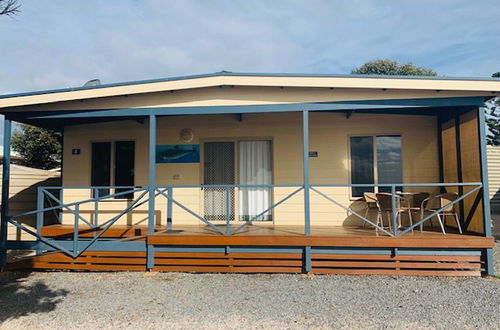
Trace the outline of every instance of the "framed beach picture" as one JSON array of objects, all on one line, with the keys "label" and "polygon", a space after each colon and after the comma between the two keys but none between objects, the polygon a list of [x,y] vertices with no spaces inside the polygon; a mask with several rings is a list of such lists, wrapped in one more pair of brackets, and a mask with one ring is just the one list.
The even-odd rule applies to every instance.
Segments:
[{"label": "framed beach picture", "polygon": [[200,163],[200,147],[197,143],[192,145],[156,145],[156,163]]}]

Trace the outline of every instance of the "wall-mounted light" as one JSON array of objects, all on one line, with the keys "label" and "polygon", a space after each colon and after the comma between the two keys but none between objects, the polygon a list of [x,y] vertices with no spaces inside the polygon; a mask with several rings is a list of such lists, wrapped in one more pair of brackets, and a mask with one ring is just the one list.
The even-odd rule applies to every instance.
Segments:
[{"label": "wall-mounted light", "polygon": [[187,143],[191,142],[194,138],[194,133],[192,129],[188,128],[185,128],[181,130],[179,134],[180,139],[183,143]]}]

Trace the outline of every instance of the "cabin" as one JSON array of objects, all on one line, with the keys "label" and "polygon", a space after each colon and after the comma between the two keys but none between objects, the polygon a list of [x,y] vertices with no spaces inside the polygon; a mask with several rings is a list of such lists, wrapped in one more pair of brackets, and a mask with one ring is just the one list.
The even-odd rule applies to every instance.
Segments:
[{"label": "cabin", "polygon": [[[500,79],[476,78],[301,74],[254,74],[222,71],[218,73],[33,92],[0,96],[0,113],[5,116],[1,227],[1,258],[3,269],[38,269],[268,273],[365,274],[466,276],[493,275],[493,248],[486,155],[485,101],[499,95]],[[30,211],[18,213],[9,208],[9,151],[12,120],[63,132],[62,185],[37,187],[37,202]],[[5,264],[5,254],[12,250],[35,251],[31,257]],[[28,240],[7,239],[7,228],[14,226],[32,237]],[[35,216],[35,224],[23,220]]]}]

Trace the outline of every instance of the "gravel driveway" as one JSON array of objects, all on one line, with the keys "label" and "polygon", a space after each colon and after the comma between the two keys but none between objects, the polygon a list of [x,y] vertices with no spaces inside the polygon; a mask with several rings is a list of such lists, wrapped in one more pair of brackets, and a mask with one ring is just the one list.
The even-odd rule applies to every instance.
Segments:
[{"label": "gravel driveway", "polygon": [[[334,328],[349,329],[392,328],[451,328],[500,329],[500,278],[431,278],[375,276],[317,276],[312,278],[296,275],[237,275],[165,273],[93,273],[38,272],[34,273],[5,273],[0,275],[0,329],[25,328],[67,329],[76,328],[138,328],[143,329],[166,328],[204,329],[237,328]],[[496,254],[496,265],[500,271],[500,247],[497,243]]]},{"label": "gravel driveway", "polygon": [[[242,275],[163,273],[95,273],[36,272],[32,273],[0,273],[0,329],[30,328],[61,329],[84,328],[123,328],[146,329],[166,328],[201,329],[282,328],[293,329],[306,328],[375,329],[387,328],[473,329],[500,329],[500,278],[438,278],[374,276],[316,276],[311,278],[298,275]],[[500,274],[500,242],[495,249],[496,274]]]}]

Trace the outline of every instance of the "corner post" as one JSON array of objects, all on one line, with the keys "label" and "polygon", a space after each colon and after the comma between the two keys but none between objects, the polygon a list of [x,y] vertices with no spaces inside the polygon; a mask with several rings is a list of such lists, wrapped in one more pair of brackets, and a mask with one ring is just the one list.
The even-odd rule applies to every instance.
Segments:
[{"label": "corner post", "polygon": [[393,228],[393,232],[394,236],[398,236],[398,231],[399,227],[398,222],[398,214],[397,207],[398,209],[396,194],[396,186],[392,184],[391,189],[391,195],[392,219],[393,225],[392,223]]},{"label": "corner post", "polygon": [[311,235],[310,222],[310,177],[309,154],[309,114],[307,110],[302,111],[303,117],[302,123],[303,125],[303,176],[304,198],[304,215],[305,235]]},{"label": "corner post", "polygon": [[173,189],[174,188],[170,187],[168,189],[168,194],[170,197],[170,198],[167,202],[167,222],[166,226],[167,230],[171,230],[172,228],[172,224],[173,208],[173,204],[172,200],[173,196]]},{"label": "corner post", "polygon": [[1,196],[0,219],[0,269],[1,271],[5,270],[7,247],[7,234],[8,226],[7,228],[9,207],[9,195],[10,173],[10,158],[11,136],[11,121],[5,118],[4,121],[4,135],[3,139],[4,143],[3,150],[2,187]]},{"label": "corner post", "polygon": [[[38,235],[41,235],[42,228],[44,224],[44,213],[45,212],[41,211],[44,207],[44,203],[45,191],[43,187],[39,186],[38,188],[37,186],[37,211],[38,211],[36,215],[36,231]],[[41,248],[40,250],[40,246],[39,244],[36,250],[36,255],[40,255],[42,252]],[[40,241],[37,237],[37,240],[40,244]]]},{"label": "corner post", "polygon": [[[303,178],[304,200],[304,234],[308,236],[311,235],[310,214],[310,181],[309,146],[309,111],[307,110],[302,111],[302,115],[303,147]],[[304,268],[305,272],[310,272],[312,268],[311,265],[311,246],[304,246]]]},{"label": "corner post", "polygon": [[[149,118],[149,176],[148,189],[149,193],[148,214],[148,234],[153,234],[155,227],[155,200],[156,159],[156,115],[150,113]],[[154,267],[154,246],[147,244],[147,269],[150,270]]]},{"label": "corner post", "polygon": [[[487,142],[486,131],[486,122],[485,115],[486,107],[481,105],[478,109],[479,141],[481,164],[481,172],[483,211],[483,218],[484,236],[492,236],[492,227],[489,195],[488,174],[486,140]],[[486,275],[494,275],[493,252],[492,247],[485,250],[485,271]]]}]

